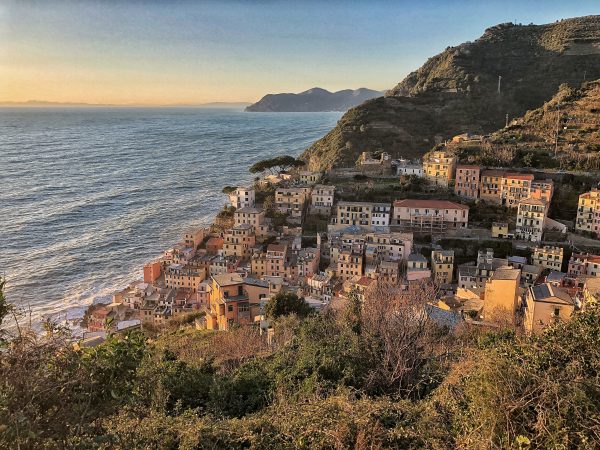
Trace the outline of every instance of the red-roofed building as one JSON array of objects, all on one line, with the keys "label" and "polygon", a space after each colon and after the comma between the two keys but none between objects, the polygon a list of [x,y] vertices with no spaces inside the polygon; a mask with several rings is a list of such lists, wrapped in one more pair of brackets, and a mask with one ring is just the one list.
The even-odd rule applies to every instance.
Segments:
[{"label": "red-roofed building", "polygon": [[502,204],[511,207],[517,207],[519,201],[529,198],[531,193],[532,184],[534,180],[534,174],[514,173],[507,173],[502,180]]},{"label": "red-roofed building", "polygon": [[466,228],[468,224],[468,219],[469,207],[465,205],[445,200],[430,200],[406,199],[394,201],[393,220],[393,224],[398,225],[406,229],[410,229],[418,231],[442,231],[448,228]]}]

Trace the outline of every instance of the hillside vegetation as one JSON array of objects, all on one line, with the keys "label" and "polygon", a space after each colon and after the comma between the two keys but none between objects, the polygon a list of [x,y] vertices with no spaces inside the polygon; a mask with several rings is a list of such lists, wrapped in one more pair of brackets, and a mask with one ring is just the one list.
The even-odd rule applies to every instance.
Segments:
[{"label": "hillside vegetation", "polygon": [[509,126],[494,133],[482,143],[460,143],[456,148],[457,153],[462,161],[492,166],[550,168],[591,171],[600,171],[600,80],[586,83],[579,90],[563,84],[556,95],[541,107],[527,112],[524,116],[512,121]]},{"label": "hillside vegetation", "polygon": [[[526,25],[503,24],[490,28],[477,40],[452,47],[428,60],[421,68],[410,74],[384,97],[374,99],[348,111],[340,120],[335,128],[305,151],[302,156],[312,169],[326,169],[335,166],[352,166],[362,151],[384,150],[395,156],[413,157],[421,155],[438,142],[464,132],[487,134],[504,126],[506,114],[510,117],[518,117],[533,109],[540,107],[556,93],[560,85],[566,83],[577,88],[585,80],[600,79],[600,16],[587,16],[544,25]],[[502,77],[500,90],[498,94],[498,76]]]},{"label": "hillside vegetation", "polygon": [[0,448],[156,449],[325,449],[596,448],[600,439],[600,312],[597,305],[577,314],[569,324],[557,324],[537,339],[521,336],[510,330],[451,330],[427,318],[427,289],[406,294],[384,285],[369,293],[363,308],[353,299],[344,310],[301,318],[285,315],[275,321],[272,342],[252,328],[239,328],[229,332],[214,333],[187,328],[169,331],[151,338],[138,332],[114,337],[96,348],[74,349],[65,343],[59,330],[50,328],[44,338],[26,334],[6,344],[0,355]]}]

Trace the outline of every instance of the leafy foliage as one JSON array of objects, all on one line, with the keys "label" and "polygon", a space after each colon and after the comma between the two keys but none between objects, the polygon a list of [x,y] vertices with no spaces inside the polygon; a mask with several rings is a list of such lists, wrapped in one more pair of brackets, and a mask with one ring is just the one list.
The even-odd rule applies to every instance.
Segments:
[{"label": "leafy foliage", "polygon": [[303,298],[299,298],[296,294],[290,293],[280,292],[270,299],[265,306],[265,313],[268,318],[275,319],[281,316],[291,314],[295,314],[301,317],[305,317],[309,315],[312,310]]}]

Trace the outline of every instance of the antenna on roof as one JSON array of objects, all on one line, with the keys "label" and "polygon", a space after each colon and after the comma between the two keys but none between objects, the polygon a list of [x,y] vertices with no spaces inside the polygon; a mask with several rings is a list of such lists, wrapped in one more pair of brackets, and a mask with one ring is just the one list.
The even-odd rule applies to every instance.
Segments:
[{"label": "antenna on roof", "polygon": [[497,93],[500,94],[501,92],[501,82],[502,76],[499,75],[498,78],[498,82]]}]

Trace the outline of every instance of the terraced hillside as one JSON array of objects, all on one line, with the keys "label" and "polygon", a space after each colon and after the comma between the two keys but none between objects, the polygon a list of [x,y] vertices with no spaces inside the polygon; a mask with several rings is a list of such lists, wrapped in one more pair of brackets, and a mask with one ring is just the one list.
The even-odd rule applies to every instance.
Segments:
[{"label": "terraced hillside", "polygon": [[490,28],[477,40],[452,47],[428,60],[421,68],[410,74],[384,97],[374,99],[348,111],[333,130],[306,150],[302,156],[312,169],[325,169],[335,166],[352,166],[360,153],[366,150],[384,150],[395,156],[418,156],[429,150],[435,143],[464,132],[487,134],[504,126],[507,114],[511,117],[520,117],[527,111],[540,107],[556,93],[560,85],[565,83],[578,88],[584,80],[600,79],[600,16],[586,16],[544,25],[522,25],[503,24]]}]

